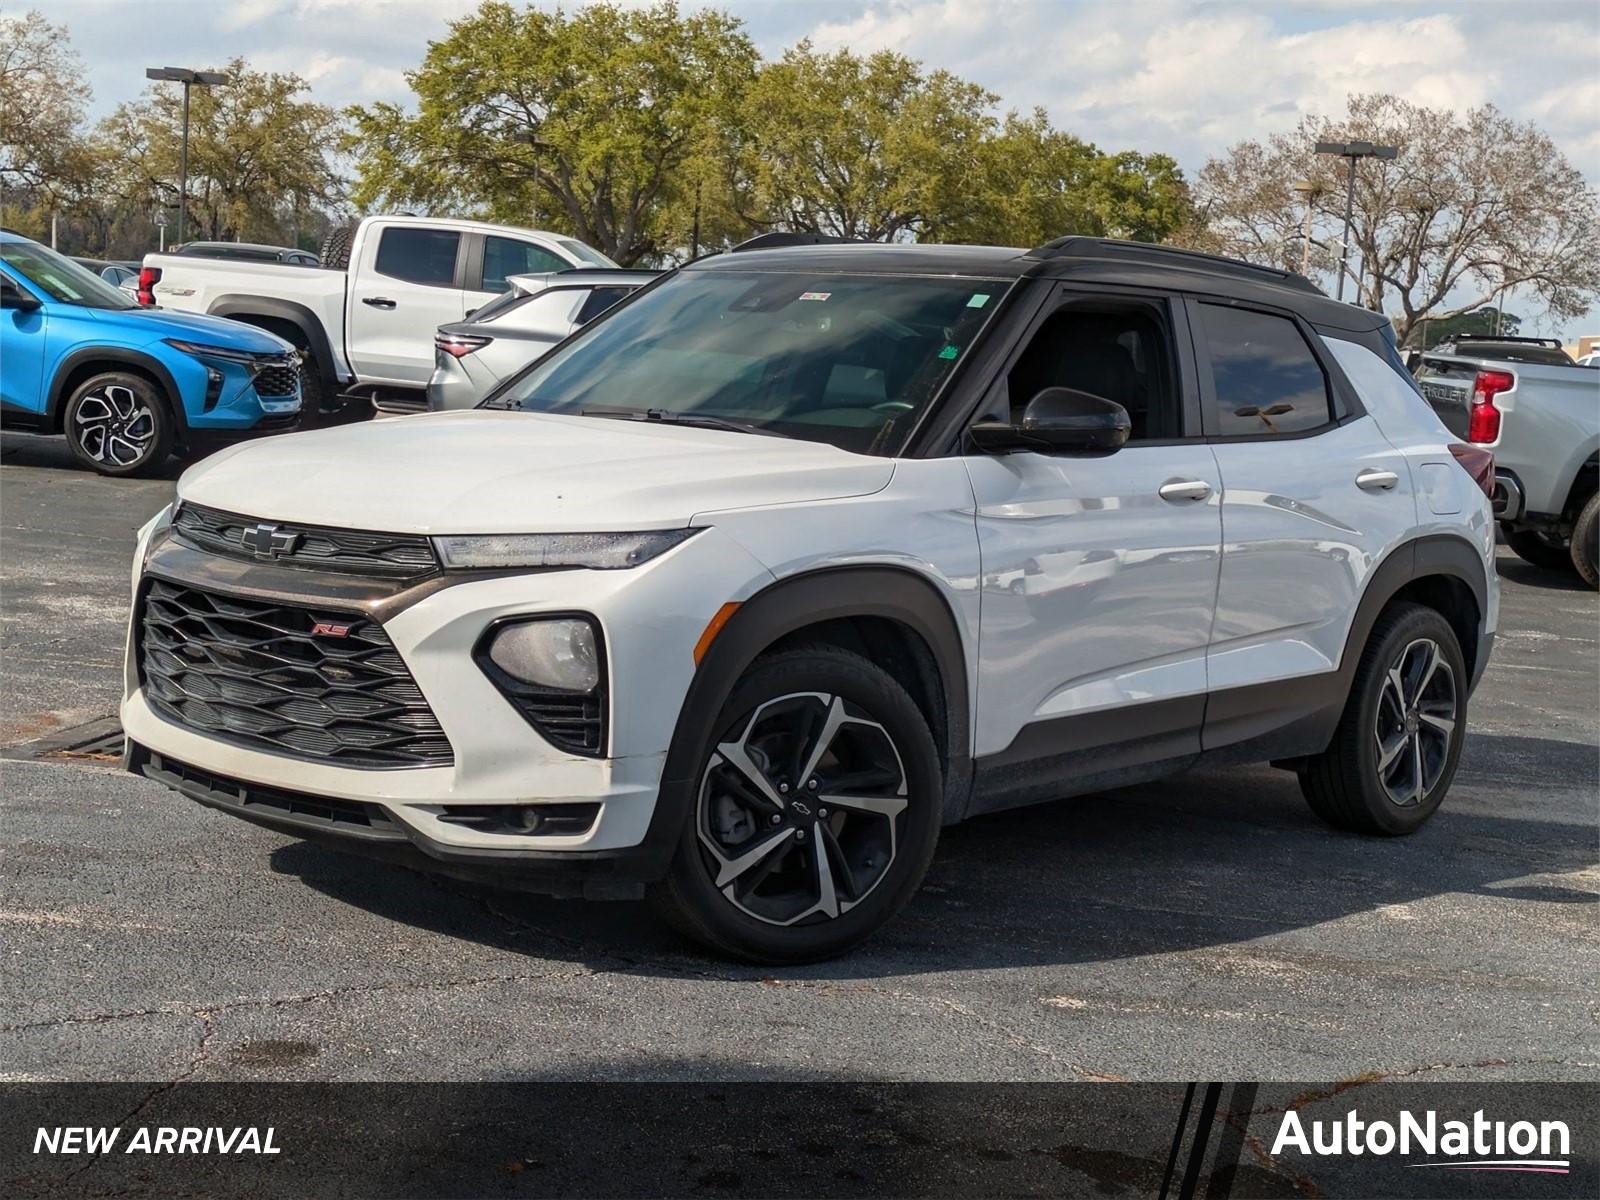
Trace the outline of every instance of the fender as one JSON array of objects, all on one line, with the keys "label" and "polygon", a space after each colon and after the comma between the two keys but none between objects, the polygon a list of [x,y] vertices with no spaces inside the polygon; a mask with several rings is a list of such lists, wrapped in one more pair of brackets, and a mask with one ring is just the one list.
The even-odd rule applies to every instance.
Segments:
[{"label": "fender", "polygon": [[656,851],[663,875],[692,806],[697,765],[709,750],[715,731],[709,718],[719,711],[741,676],[765,649],[781,638],[807,626],[832,619],[869,616],[895,620],[917,633],[934,660],[945,702],[945,731],[939,740],[948,748],[943,816],[947,824],[962,817],[971,787],[969,680],[957,616],[935,586],[911,570],[892,566],[850,566],[823,569],[775,582],[744,603],[716,637],[690,684],[666,760],[660,794],[644,844]]},{"label": "fender", "polygon": [[207,310],[208,315],[238,319],[242,316],[272,317],[285,321],[298,329],[302,334],[324,382],[330,389],[338,386],[336,359],[325,328],[319,317],[308,306],[284,299],[240,294],[226,294],[216,298]]},{"label": "fender", "polygon": [[52,373],[45,413],[45,427],[59,432],[63,426],[61,409],[68,397],[63,394],[65,381],[78,367],[90,362],[136,366],[155,376],[164,389],[179,432],[184,433],[188,428],[182,393],[170,371],[159,359],[140,350],[116,346],[90,345],[71,351],[56,364]]}]

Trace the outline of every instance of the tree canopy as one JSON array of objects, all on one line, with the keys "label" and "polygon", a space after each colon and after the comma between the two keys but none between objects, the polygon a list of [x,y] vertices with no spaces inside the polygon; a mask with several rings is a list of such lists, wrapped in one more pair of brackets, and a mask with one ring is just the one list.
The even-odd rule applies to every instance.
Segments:
[{"label": "tree canopy", "polygon": [[1187,236],[1200,247],[1292,269],[1300,267],[1305,200],[1293,187],[1302,180],[1310,186],[1313,207],[1311,264],[1324,274],[1336,271],[1346,195],[1345,161],[1315,154],[1315,142],[1365,140],[1399,148],[1395,160],[1361,160],[1356,172],[1351,267],[1361,277],[1360,303],[1391,314],[1403,340],[1421,320],[1439,321],[1478,309],[1511,289],[1536,296],[1557,319],[1582,315],[1600,293],[1600,197],[1545,133],[1485,105],[1462,114],[1422,107],[1388,95],[1352,95],[1342,120],[1308,116],[1291,133],[1239,143],[1206,164],[1195,181],[1195,200],[1201,220]]}]

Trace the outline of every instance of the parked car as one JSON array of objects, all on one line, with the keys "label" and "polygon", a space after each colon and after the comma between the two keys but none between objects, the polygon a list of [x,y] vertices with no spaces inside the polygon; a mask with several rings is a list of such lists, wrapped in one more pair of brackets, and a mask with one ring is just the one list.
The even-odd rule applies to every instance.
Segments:
[{"label": "parked car", "polygon": [[1596,351],[1582,356],[1576,360],[1578,365],[1583,367],[1592,368],[1600,367],[1600,351]]},{"label": "parked car", "polygon": [[276,262],[290,265],[315,267],[321,265],[317,254],[299,248],[250,243],[218,241],[197,241],[174,246],[166,252],[173,255],[257,262]]},{"label": "parked car", "polygon": [[571,333],[658,276],[658,272],[595,268],[571,270],[552,274],[510,276],[509,290],[463,320],[441,326],[435,337],[435,366],[427,391],[428,408],[435,411],[476,407],[504,379],[516,373]]},{"label": "parked car", "polygon": [[51,249],[12,233],[0,232],[0,396],[5,425],[39,432],[64,434],[76,458],[105,475],[129,475],[156,468],[175,450],[205,450],[227,441],[293,426],[301,405],[296,357],[290,344],[265,331],[225,319],[142,308],[118,289]]},{"label": "parked car", "polygon": [[1537,567],[1576,571],[1592,587],[1600,580],[1600,432],[1600,373],[1574,363],[1554,339],[1465,337],[1425,353],[1416,372],[1419,388],[1449,429],[1468,442],[1491,449],[1496,459],[1494,511],[1507,542],[1520,557]]},{"label": "parked car", "polygon": [[511,275],[616,264],[585,245],[560,235],[471,221],[409,217],[370,217],[351,230],[338,229],[325,246],[320,271],[265,262],[218,261],[182,255],[147,255],[141,275],[140,302],[231,317],[271,330],[293,343],[302,355],[305,392],[320,410],[341,392],[360,389],[403,408],[423,409],[433,364],[433,336],[440,325],[458,320],[504,291]]},{"label": "parked car", "polygon": [[[1497,622],[1489,456],[1443,428],[1402,370],[1387,318],[1330,300],[1299,276],[1162,247],[1072,236],[1026,251],[964,246],[817,244],[773,238],[681,268],[575,333],[478,409],[326,430],[228,452],[184,475],[176,504],[141,531],[123,720],[129,767],[214,808],[277,830],[480,881],[593,897],[645,895],[692,936],[727,954],[787,963],[840,953],[886,922],[917,891],[943,825],[993,810],[1150,779],[1204,762],[1270,761],[1297,772],[1310,808],[1335,827],[1392,836],[1417,830],[1446,797]],[[1051,585],[1010,587],[1036,561]]]},{"label": "parked car", "polygon": [[128,290],[135,288],[140,265],[136,262],[110,261],[93,259],[73,256],[72,260],[89,270],[116,287]]}]

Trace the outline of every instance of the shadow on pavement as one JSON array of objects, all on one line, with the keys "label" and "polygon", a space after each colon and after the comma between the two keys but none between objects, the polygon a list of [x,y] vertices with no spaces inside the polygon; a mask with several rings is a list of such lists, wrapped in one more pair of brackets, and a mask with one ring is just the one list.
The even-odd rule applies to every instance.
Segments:
[{"label": "shadow on pavement", "polygon": [[560,901],[430,878],[307,843],[286,845],[271,854],[272,866],[332,898],[421,929],[548,958],[650,973],[706,973],[729,978],[850,979],[984,968],[1094,962],[1228,945],[1444,894],[1474,893],[1551,904],[1593,903],[1595,895],[1566,887],[1512,883],[1528,875],[1579,870],[1596,862],[1593,813],[1551,814],[1546,799],[1493,815],[1471,810],[1474,793],[1486,786],[1567,780],[1574,789],[1593,788],[1595,747],[1540,738],[1477,735],[1450,800],[1423,830],[1407,839],[1366,838],[1330,830],[1308,812],[1291,774],[1265,769],[1196,773],[1164,782],[991,816],[946,830],[923,889],[888,927],[853,954],[839,961],[786,970],[730,964],[705,958],[665,926],[648,904]]}]

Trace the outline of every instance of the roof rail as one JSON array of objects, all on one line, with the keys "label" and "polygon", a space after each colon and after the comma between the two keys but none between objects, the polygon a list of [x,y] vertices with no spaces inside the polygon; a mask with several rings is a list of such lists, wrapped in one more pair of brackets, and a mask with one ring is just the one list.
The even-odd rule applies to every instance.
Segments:
[{"label": "roof rail", "polygon": [[1027,257],[1045,260],[1060,258],[1112,258],[1145,262],[1155,265],[1177,266],[1269,282],[1319,295],[1323,292],[1307,278],[1297,273],[1250,263],[1243,260],[1168,246],[1121,239],[1068,235],[1048,242],[1029,251]]},{"label": "roof rail", "polygon": [[808,232],[787,232],[775,231],[758,235],[732,247],[729,253],[821,244],[861,244],[861,240]]},{"label": "roof rail", "polygon": [[1559,349],[1563,348],[1563,344],[1558,338],[1551,338],[1490,334],[1457,334],[1442,340],[1454,343],[1469,342],[1485,342],[1534,345]]}]

